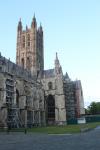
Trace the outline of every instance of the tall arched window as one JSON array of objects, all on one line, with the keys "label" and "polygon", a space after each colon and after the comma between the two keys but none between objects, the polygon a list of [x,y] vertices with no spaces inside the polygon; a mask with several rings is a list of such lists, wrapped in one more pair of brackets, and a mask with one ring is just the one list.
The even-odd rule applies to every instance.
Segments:
[{"label": "tall arched window", "polygon": [[48,88],[49,90],[53,89],[52,82],[49,82],[48,84]]},{"label": "tall arched window", "polygon": [[27,69],[30,70],[30,66],[31,64],[30,65],[31,61],[30,63],[30,59],[31,58],[27,57]]},{"label": "tall arched window", "polygon": [[28,47],[30,47],[30,35],[28,33],[27,37]]},{"label": "tall arched window", "polygon": [[23,48],[25,48],[25,36],[23,36]]},{"label": "tall arched window", "polygon": [[21,59],[21,64],[24,69],[24,58]]}]

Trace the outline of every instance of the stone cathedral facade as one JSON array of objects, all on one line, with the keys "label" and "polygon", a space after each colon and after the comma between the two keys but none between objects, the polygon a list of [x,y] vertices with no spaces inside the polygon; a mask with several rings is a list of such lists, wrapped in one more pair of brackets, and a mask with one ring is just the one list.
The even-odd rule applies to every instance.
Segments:
[{"label": "stone cathedral facade", "polygon": [[63,76],[62,68],[59,61],[58,57],[56,52],[55,64],[54,69],[44,70],[44,54],[43,35],[43,31],[42,26],[38,27],[35,16],[34,16],[31,23],[31,28],[26,27],[24,31],[21,20],[19,21],[17,29],[17,35],[16,58],[16,64],[12,62],[4,57],[0,55],[0,127],[29,127],[41,125],[53,125],[51,124],[65,125],[67,124],[67,120],[73,118],[79,118],[85,114],[84,107],[83,93],[81,84],[81,80],[73,81],[69,78],[67,73]]}]

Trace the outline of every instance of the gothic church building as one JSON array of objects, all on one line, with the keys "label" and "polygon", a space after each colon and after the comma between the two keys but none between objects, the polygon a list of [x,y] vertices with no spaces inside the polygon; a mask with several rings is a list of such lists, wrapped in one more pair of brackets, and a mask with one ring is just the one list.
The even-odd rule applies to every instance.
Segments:
[{"label": "gothic church building", "polygon": [[63,76],[62,68],[59,61],[58,57],[56,52],[55,64],[54,69],[44,70],[44,54],[43,35],[43,31],[42,26],[38,27],[35,16],[34,16],[31,23],[31,27],[26,26],[26,30],[23,30],[23,26],[21,20],[19,21],[17,29],[17,35],[16,58],[16,64],[12,62],[4,57],[0,55],[0,127],[29,127],[36,126],[57,124],[58,125],[66,125],[68,119],[75,118],[79,118],[85,114],[84,109],[83,90],[82,92],[81,80],[72,81],[69,77],[67,73]]}]

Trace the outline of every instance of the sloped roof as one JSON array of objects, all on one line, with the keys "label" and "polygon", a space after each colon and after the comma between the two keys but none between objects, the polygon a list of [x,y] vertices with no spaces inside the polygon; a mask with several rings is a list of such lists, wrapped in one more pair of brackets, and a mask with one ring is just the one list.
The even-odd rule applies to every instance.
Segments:
[{"label": "sloped roof", "polygon": [[50,69],[48,70],[44,70],[43,73],[45,78],[54,77],[55,77],[54,69]]}]

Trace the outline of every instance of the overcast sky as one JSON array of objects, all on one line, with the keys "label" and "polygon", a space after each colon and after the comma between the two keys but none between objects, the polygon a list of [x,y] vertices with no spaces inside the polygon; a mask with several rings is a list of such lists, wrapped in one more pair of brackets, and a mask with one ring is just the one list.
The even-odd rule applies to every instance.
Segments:
[{"label": "overcast sky", "polygon": [[44,51],[45,65],[45,69],[49,69],[54,67],[55,52],[58,52],[58,56],[63,69],[63,73],[67,72],[72,80],[80,79],[82,83],[83,90],[84,96],[85,106],[89,105],[91,101],[100,101],[100,0],[1,0],[0,5],[0,50],[2,55],[10,59],[15,63],[16,53],[16,47],[17,25],[20,17],[23,23],[23,28],[25,28],[26,24],[30,27],[31,22],[35,12],[38,25],[39,26],[41,21],[43,27],[44,33]]}]

